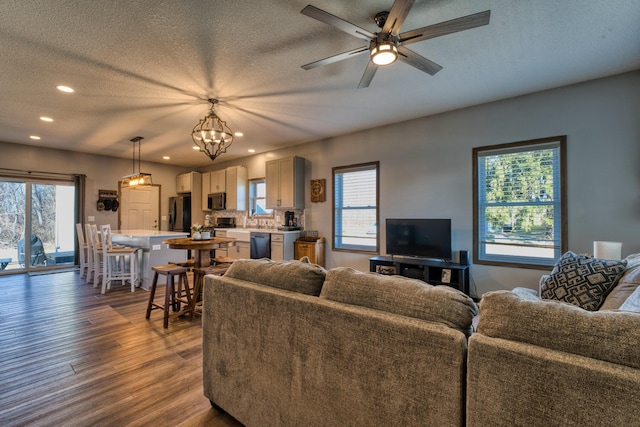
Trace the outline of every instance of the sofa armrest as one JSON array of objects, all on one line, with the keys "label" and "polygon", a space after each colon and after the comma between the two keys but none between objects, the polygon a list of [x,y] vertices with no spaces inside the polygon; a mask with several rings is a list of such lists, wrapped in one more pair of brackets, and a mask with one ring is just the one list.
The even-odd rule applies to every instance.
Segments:
[{"label": "sofa armrest", "polygon": [[485,294],[480,305],[480,317],[478,325],[478,332],[487,336],[525,343],[593,358],[638,369],[640,365],[640,314],[631,312],[611,311],[603,311],[591,312],[569,304],[548,300],[532,301],[523,299],[510,291],[496,291]]},{"label": "sofa armrest", "polygon": [[514,341],[474,334],[469,341],[467,385],[467,408],[466,413],[467,427],[558,426],[626,426],[637,425],[640,418],[640,371],[637,369]]}]

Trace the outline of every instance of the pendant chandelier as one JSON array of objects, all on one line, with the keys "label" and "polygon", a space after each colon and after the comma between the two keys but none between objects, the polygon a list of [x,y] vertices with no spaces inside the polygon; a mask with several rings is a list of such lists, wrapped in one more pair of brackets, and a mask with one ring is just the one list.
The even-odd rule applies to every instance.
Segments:
[{"label": "pendant chandelier", "polygon": [[[132,174],[122,177],[122,187],[126,187],[133,188],[143,186],[151,186],[152,184],[151,174],[145,173],[140,172],[140,141],[144,138],[140,136],[132,138],[133,145],[132,168]],[[136,143],[138,148],[138,173],[135,172],[135,164],[136,162],[135,153]]]},{"label": "pendant chandelier", "polygon": [[209,113],[193,128],[192,135],[192,139],[198,147],[200,151],[205,153],[212,161],[225,152],[232,144],[234,139],[234,135],[225,122],[221,120],[214,110],[215,104],[218,104],[218,100],[209,98],[208,101],[211,105]]}]

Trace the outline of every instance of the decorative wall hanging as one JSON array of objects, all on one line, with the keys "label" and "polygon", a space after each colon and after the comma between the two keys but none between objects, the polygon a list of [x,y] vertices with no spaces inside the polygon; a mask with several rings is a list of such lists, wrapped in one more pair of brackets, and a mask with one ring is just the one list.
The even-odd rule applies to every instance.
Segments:
[{"label": "decorative wall hanging", "polygon": [[97,203],[96,208],[99,211],[117,211],[119,205],[118,198],[118,194],[117,190],[99,190],[99,194]]},{"label": "decorative wall hanging", "polygon": [[326,179],[316,179],[311,181],[311,202],[324,202],[326,199],[325,189]]}]

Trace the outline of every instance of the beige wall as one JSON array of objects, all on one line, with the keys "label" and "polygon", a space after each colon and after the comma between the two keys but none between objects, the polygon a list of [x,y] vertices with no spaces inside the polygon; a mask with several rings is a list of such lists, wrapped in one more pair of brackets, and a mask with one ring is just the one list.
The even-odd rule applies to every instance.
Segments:
[{"label": "beige wall", "polygon": [[[68,174],[83,174],[87,175],[86,186],[86,216],[95,216],[97,224],[109,224],[115,229],[119,228],[117,223],[118,213],[110,211],[97,211],[96,206],[99,190],[118,190],[118,181],[125,175],[131,173],[131,160],[118,158],[36,147],[32,146],[4,143],[0,143],[0,151],[3,155],[0,159],[0,168],[5,168],[29,171],[41,171]],[[153,184],[160,185],[161,215],[167,216],[168,206],[168,196],[175,195],[176,185],[176,175],[190,169],[155,163],[141,162],[141,170],[152,174]],[[166,230],[167,225],[165,220],[161,225],[161,229]]]},{"label": "beige wall", "polygon": [[[324,178],[331,182],[332,167],[379,160],[381,169],[380,218],[401,217],[452,218],[452,247],[455,258],[459,250],[472,250],[472,148],[482,146],[567,134],[568,154],[568,218],[569,250],[591,253],[594,240],[623,241],[623,255],[640,252],[640,103],[640,71],[421,118],[381,128],[371,129],[298,146],[277,152],[245,158],[241,161],[215,165],[211,168],[240,164],[248,165],[250,177],[264,176],[264,160],[296,154],[307,159],[306,180]],[[305,228],[315,229],[328,238],[327,267],[348,266],[368,272],[368,256],[331,251],[331,192],[326,203],[310,203],[307,184]],[[472,284],[478,293],[521,286],[536,289],[539,277],[546,271],[471,265]],[[381,230],[381,252],[384,253],[384,230]]]},{"label": "beige wall", "polygon": [[[347,266],[368,272],[368,255],[331,252],[331,191],[325,203],[311,203],[308,188],[309,179],[325,178],[330,185],[332,167],[379,160],[381,177],[380,200],[380,218],[399,217],[452,218],[454,258],[459,250],[472,250],[472,147],[483,146],[566,134],[568,146],[568,179],[569,249],[578,252],[591,252],[593,240],[623,241],[623,255],[640,251],[640,140],[640,71],[445,113],[305,144],[271,153],[257,155],[231,162],[217,162],[200,171],[219,169],[238,164],[247,165],[250,178],[264,177],[264,161],[296,154],[307,159],[305,227],[327,237],[326,263],[328,267]],[[130,166],[130,161],[54,150],[38,150],[24,146],[0,143],[3,154],[0,167],[8,167],[5,159],[11,159],[11,168],[34,169],[68,173],[85,173],[88,177],[88,215],[97,215],[97,222],[110,221],[114,227],[113,213],[96,213],[95,206],[98,189],[115,189],[117,181]],[[536,288],[538,278],[545,271],[471,265],[472,287],[479,294],[498,289],[510,289],[517,286]],[[175,193],[175,175],[188,169],[148,163],[142,169],[153,174],[153,181],[162,185],[162,213],[166,214],[167,198]],[[384,230],[381,230],[381,251],[384,255]]]}]

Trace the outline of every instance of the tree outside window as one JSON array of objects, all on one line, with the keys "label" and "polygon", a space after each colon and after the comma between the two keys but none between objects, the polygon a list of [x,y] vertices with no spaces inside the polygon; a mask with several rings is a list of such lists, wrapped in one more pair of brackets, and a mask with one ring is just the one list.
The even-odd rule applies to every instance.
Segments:
[{"label": "tree outside window", "polygon": [[553,265],[567,247],[566,238],[565,168],[566,136],[555,137],[486,147],[474,148],[474,262],[480,264],[507,265],[536,268]]}]

